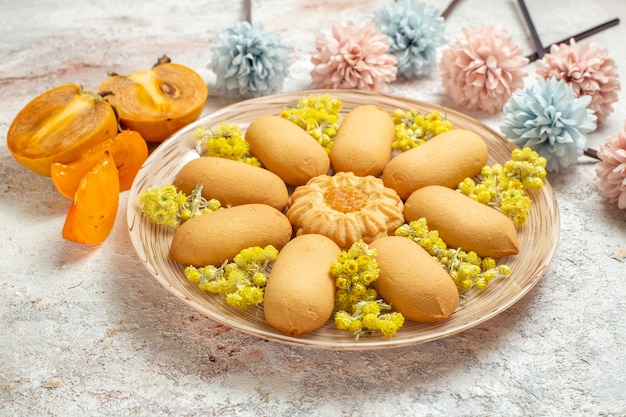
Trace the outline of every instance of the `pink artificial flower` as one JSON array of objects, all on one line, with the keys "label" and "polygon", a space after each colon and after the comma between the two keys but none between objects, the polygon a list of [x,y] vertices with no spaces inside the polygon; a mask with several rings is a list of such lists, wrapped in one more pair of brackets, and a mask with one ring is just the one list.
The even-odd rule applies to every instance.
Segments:
[{"label": "pink artificial flower", "polygon": [[617,66],[614,60],[608,56],[608,51],[584,40],[576,50],[576,44],[573,38],[568,45],[564,43],[559,45],[552,45],[549,53],[544,55],[543,59],[537,61],[537,74],[546,79],[552,77],[563,80],[572,86],[577,97],[588,94],[591,98],[590,109],[594,110],[599,121],[604,121],[613,110],[612,104],[618,100],[618,93],[620,89],[619,77],[617,73]]},{"label": "pink artificial flower", "polygon": [[598,184],[601,195],[607,198],[612,202],[617,202],[620,209],[626,209],[626,122],[625,129],[617,135],[608,138],[598,151],[598,156],[601,161],[596,166],[596,172],[599,182]]},{"label": "pink artificial flower", "polygon": [[331,34],[323,30],[316,38],[316,51],[311,58],[314,68],[311,72],[313,86],[317,88],[327,88],[336,89],[340,88],[376,91],[382,89],[387,83],[395,80],[397,72],[397,57],[387,53],[390,43],[388,36],[381,33],[372,22],[358,26],[350,24],[343,26],[338,24],[333,26]]},{"label": "pink artificial flower", "polygon": [[514,44],[513,40],[503,28],[496,28],[489,25],[484,25],[479,28],[465,28],[457,36],[454,41],[449,44],[443,52],[439,67],[444,89],[449,96],[468,110],[480,110],[490,113],[501,111],[503,106],[509,99],[513,91],[523,86],[523,79],[527,74],[522,68],[528,64],[528,59],[523,56],[521,48]]}]

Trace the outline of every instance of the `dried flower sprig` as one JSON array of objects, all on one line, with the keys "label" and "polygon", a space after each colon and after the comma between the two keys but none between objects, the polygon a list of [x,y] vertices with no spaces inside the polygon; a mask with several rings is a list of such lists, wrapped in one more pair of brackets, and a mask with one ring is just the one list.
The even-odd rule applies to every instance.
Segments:
[{"label": "dried flower sprig", "polygon": [[515,92],[503,108],[505,119],[500,128],[509,141],[521,147],[530,147],[547,160],[546,171],[558,171],[560,167],[565,167],[577,161],[578,157],[582,155],[588,141],[587,134],[596,129],[596,117],[593,111],[587,108],[591,100],[589,96],[576,97],[571,86],[560,80],[553,78],[546,80],[540,78],[536,84]]}]

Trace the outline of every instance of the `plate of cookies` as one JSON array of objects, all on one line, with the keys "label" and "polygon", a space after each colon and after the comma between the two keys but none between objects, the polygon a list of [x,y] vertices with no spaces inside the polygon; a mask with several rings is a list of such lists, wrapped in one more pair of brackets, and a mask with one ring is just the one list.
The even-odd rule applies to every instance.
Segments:
[{"label": "plate of cookies", "polygon": [[505,311],[527,294],[543,276],[556,251],[560,230],[558,206],[539,157],[528,149],[519,150],[495,131],[460,112],[416,100],[377,93],[346,90],[311,90],[245,100],[204,116],[173,135],[153,151],[136,176],[128,197],[127,224],[134,249],[152,277],[173,295],[207,317],[241,332],[284,344],[331,350],[374,350],[412,345],[445,338],[476,326]]}]

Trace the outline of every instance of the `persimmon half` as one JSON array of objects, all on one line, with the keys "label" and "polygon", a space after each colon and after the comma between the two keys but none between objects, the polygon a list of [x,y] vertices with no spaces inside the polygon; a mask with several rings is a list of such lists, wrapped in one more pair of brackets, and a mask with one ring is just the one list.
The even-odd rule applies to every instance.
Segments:
[{"label": "persimmon half", "polygon": [[119,183],[116,165],[110,153],[106,152],[95,165],[81,180],[68,211],[62,232],[63,239],[85,244],[98,244],[104,242],[112,230],[117,214],[119,202]]},{"label": "persimmon half", "polygon": [[161,142],[178,130],[198,118],[202,111],[208,96],[208,88],[201,76],[191,68],[180,64],[172,63],[164,63],[157,65],[150,69],[134,71],[127,75],[112,75],[103,80],[99,87],[100,94],[117,110],[121,126],[126,129],[139,131],[146,141],[153,142]]},{"label": "persimmon half", "polygon": [[146,142],[138,132],[129,130],[123,130],[114,137],[101,142],[83,153],[80,158],[67,164],[55,163],[51,164],[51,178],[57,190],[67,198],[73,198],[82,179],[108,151],[115,161],[118,172],[120,192],[130,189],[135,176],[148,156],[148,147]]},{"label": "persimmon half", "polygon": [[7,147],[16,160],[27,168],[41,175],[50,176],[50,164],[57,162],[67,163],[77,159],[84,151],[105,140],[116,135],[118,131],[118,121],[112,106],[95,93],[84,90],[75,83],[52,88],[33,99],[16,115],[9,128],[7,135]]}]

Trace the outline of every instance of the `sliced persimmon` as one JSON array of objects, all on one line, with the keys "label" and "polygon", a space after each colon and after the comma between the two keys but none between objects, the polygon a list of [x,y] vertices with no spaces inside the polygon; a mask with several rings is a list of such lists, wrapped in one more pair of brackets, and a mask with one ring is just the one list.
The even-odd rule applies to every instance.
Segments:
[{"label": "sliced persimmon", "polygon": [[51,178],[57,190],[67,198],[73,198],[82,179],[108,151],[115,161],[118,172],[120,192],[130,189],[135,176],[148,156],[148,147],[146,142],[138,132],[129,130],[123,130],[114,137],[106,140],[89,149],[78,159],[68,164],[56,163],[51,164]]},{"label": "sliced persimmon", "polygon": [[104,242],[112,230],[117,214],[119,202],[119,183],[117,169],[112,156],[107,151],[89,172],[82,178],[67,215],[62,233],[63,238],[74,242],[88,244],[98,244]]},{"label": "sliced persimmon", "polygon": [[16,160],[29,169],[41,175],[50,176],[50,165],[55,162],[68,163],[78,158],[84,151],[101,142],[116,135],[118,131],[118,122],[114,111],[110,104],[94,93],[84,90],[75,83],[56,87],[41,94],[26,105],[13,120],[7,134],[7,147]]},{"label": "sliced persimmon", "polygon": [[172,63],[164,63],[157,65],[150,69],[134,71],[127,75],[112,75],[103,80],[99,87],[100,94],[116,108],[122,127],[128,129],[138,131],[148,142],[162,142],[176,131],[198,118],[202,111],[208,96],[208,88],[201,76],[191,68],[180,64]]}]

